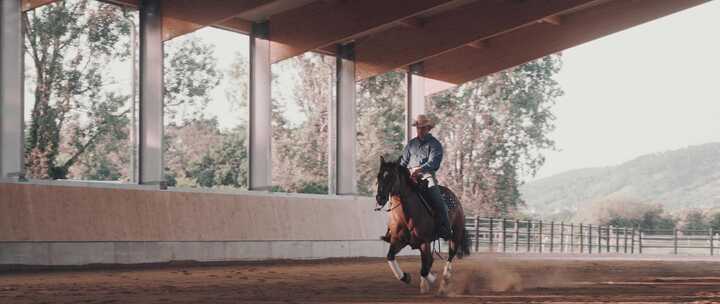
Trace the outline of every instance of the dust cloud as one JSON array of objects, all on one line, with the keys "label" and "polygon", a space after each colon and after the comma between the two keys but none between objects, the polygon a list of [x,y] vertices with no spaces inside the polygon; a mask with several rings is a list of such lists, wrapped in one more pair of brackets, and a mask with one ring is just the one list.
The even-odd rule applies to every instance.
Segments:
[{"label": "dust cloud", "polygon": [[515,264],[510,266],[501,262],[494,258],[484,258],[481,260],[467,260],[463,262],[473,263],[472,271],[463,271],[461,265],[456,266],[454,275],[450,283],[448,295],[464,295],[483,294],[489,292],[509,292],[507,291],[519,292],[527,289],[560,287],[573,285],[574,282],[568,277],[563,274],[563,269],[555,267],[547,268],[535,273],[531,276],[523,276],[521,269],[522,265]]}]

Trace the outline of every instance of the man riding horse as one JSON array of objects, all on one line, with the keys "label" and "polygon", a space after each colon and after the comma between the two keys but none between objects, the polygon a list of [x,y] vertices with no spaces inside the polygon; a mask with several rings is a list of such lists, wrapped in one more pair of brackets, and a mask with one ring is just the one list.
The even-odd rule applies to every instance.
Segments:
[{"label": "man riding horse", "polygon": [[428,200],[440,221],[438,229],[439,236],[447,240],[452,237],[452,233],[448,216],[448,209],[440,192],[440,188],[435,175],[436,171],[440,168],[443,156],[443,148],[441,144],[430,132],[434,127],[436,123],[426,115],[420,113],[414,121],[412,125],[416,128],[417,136],[409,141],[402,153],[400,160],[400,165],[409,168],[412,179],[428,181]]},{"label": "man riding horse", "polygon": [[[410,140],[404,150],[401,158],[396,161],[386,161],[381,155],[377,181],[376,202],[379,210],[386,205],[389,219],[387,234],[381,238],[389,243],[387,258],[390,267],[397,280],[410,284],[410,274],[403,272],[395,257],[406,245],[421,251],[420,288],[422,293],[429,292],[436,279],[432,272],[433,258],[431,243],[441,237],[448,240],[448,253],[438,293],[443,294],[447,292],[452,272],[452,262],[455,256],[461,257],[469,253],[469,240],[464,221],[464,213],[461,202],[450,189],[438,185],[435,174],[440,166],[443,154],[442,144],[429,133],[435,124],[427,115],[418,115],[413,124],[417,129],[417,137]],[[427,183],[428,189],[424,191],[422,185]]]}]

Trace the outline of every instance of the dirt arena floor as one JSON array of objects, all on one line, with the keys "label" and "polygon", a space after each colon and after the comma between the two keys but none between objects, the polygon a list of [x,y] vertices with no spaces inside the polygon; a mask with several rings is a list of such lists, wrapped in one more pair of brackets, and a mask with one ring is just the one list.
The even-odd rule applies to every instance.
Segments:
[{"label": "dirt arena floor", "polygon": [[[7,270],[0,272],[0,303],[244,303],[483,303],[520,303],[627,302],[720,303],[720,260],[666,260],[654,259],[632,260],[613,258],[524,257],[496,256],[482,254],[454,262],[455,275],[450,295],[443,297],[419,294],[419,258],[407,257],[399,259],[403,270],[412,274],[412,283],[407,285],[395,280],[385,260],[381,259],[339,259],[308,261],[287,261],[217,265],[155,265],[129,268],[39,271],[35,270]],[[434,271],[440,272],[444,263],[436,261]]]}]

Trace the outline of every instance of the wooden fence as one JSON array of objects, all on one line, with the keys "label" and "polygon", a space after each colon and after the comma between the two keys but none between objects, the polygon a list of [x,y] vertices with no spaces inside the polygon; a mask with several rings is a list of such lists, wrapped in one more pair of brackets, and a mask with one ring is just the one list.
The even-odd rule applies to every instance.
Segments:
[{"label": "wooden fence", "polygon": [[585,224],[562,223],[498,218],[472,217],[466,217],[466,226],[472,245],[471,250],[478,252],[513,252],[595,254],[657,254],[694,255],[715,255],[717,248],[717,242],[720,238],[712,229],[706,230],[642,230],[630,227],[620,227]]}]

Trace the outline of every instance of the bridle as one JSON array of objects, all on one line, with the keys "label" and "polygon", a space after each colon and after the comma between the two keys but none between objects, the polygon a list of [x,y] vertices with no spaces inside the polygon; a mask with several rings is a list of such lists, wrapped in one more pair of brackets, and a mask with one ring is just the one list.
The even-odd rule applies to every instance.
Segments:
[{"label": "bridle", "polygon": [[[378,201],[382,200],[391,202],[391,204],[386,211],[389,212],[393,209],[400,205],[399,203],[392,207],[392,201],[389,200],[391,196],[399,194],[399,191],[395,188],[399,187],[397,185],[398,172],[391,173],[391,169],[387,169],[383,171],[382,176],[384,176],[384,180],[381,181],[378,185],[378,190],[377,199]],[[374,210],[378,211],[381,210],[385,205],[386,203],[381,205]],[[389,174],[394,174],[393,178],[389,178]],[[386,193],[380,194],[381,191]]]}]

